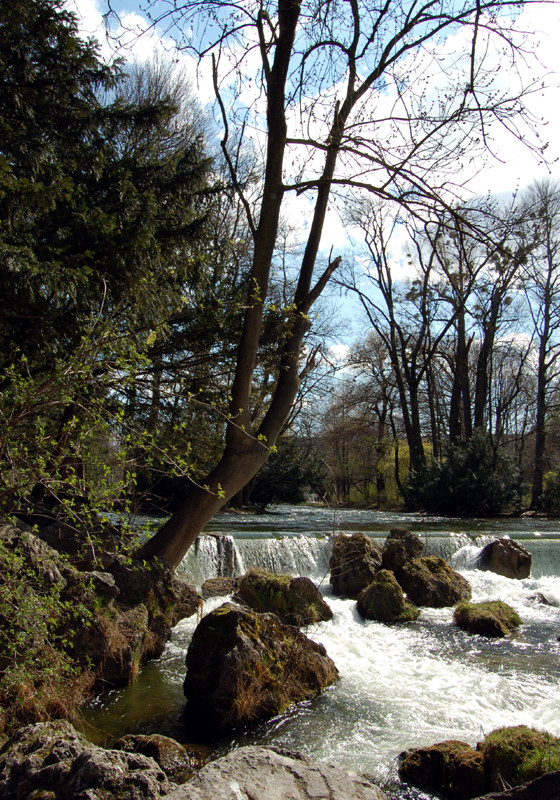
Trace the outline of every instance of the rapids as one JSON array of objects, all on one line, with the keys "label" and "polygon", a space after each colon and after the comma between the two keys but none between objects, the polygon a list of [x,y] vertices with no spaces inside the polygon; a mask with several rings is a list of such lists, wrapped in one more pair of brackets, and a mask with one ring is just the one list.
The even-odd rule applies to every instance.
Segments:
[{"label": "rapids", "polygon": [[[279,572],[306,575],[318,582],[335,615],[332,621],[308,628],[307,635],[323,643],[341,673],[340,681],[320,697],[250,731],[209,744],[220,753],[245,743],[273,744],[303,753],[315,759],[333,759],[355,770],[372,774],[380,784],[394,785],[398,754],[406,749],[449,739],[461,739],[473,745],[497,726],[524,724],[560,735],[560,645],[560,525],[554,521],[530,519],[470,521],[359,511],[280,507],[272,514],[253,516],[219,515],[189,554],[181,568],[198,587],[209,576],[243,573],[251,564]],[[500,599],[512,605],[522,618],[522,627],[507,640],[489,640],[463,632],[452,625],[452,609],[423,609],[418,622],[395,627],[360,619],[353,601],[332,597],[328,580],[328,564],[333,534],[342,531],[363,531],[382,542],[392,526],[408,527],[425,540],[425,554],[443,555],[472,584],[473,600]],[[188,744],[198,739],[182,720],[184,656],[197,619],[179,622],[161,659],[146,666],[136,684],[97,698],[85,715],[91,736],[107,741],[126,732],[161,732]],[[520,541],[533,553],[532,577],[519,581],[475,569],[476,557],[486,542],[504,534]],[[223,602],[223,598],[205,603],[205,612]],[[430,798],[426,793],[407,792],[406,797]],[[535,599],[539,593],[547,599],[548,606]]]}]

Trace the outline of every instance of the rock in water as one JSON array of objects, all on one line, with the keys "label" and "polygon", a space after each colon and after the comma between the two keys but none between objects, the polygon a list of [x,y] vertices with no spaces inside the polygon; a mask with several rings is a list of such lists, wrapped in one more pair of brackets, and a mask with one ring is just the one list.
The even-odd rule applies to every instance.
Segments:
[{"label": "rock in water", "polygon": [[294,627],[285,625],[274,614],[258,614],[230,603],[226,603],[202,619],[195,631],[186,657],[187,673],[184,683],[184,692],[188,701],[186,709],[187,715],[203,728],[211,730],[227,730],[276,715],[294,703],[313,698],[338,678],[338,671],[323,646],[312,641]]},{"label": "rock in water", "polygon": [[411,603],[407,601],[401,588],[392,572],[388,570],[382,569],[377,574],[372,583],[360,592],[357,602],[357,607],[360,614],[367,619],[388,623],[409,622],[417,619],[420,613],[419,609]]},{"label": "rock in water", "polygon": [[392,528],[386,540],[383,548],[382,561],[382,566],[384,569],[391,570],[396,573],[403,567],[406,562],[420,556],[425,545],[418,536],[405,529],[399,528]]},{"label": "rock in water", "polygon": [[4,800],[26,800],[30,798],[55,798],[59,800],[106,800],[113,797],[122,800],[158,800],[173,790],[176,785],[168,780],[162,770],[153,759],[142,755],[103,749],[89,742],[65,721],[47,722],[23,727],[5,744],[0,753],[0,797]]},{"label": "rock in water", "polygon": [[501,601],[488,601],[479,603],[472,603],[462,602],[457,605],[454,612],[454,621],[457,626],[469,632],[493,638],[502,638],[506,636],[521,624],[521,619],[515,610],[507,604]]},{"label": "rock in water", "polygon": [[165,800],[232,800],[236,798],[257,798],[261,800],[386,800],[386,794],[365,777],[357,775],[331,763],[313,763],[306,758],[271,748],[248,746],[239,749],[203,767],[191,781],[175,790]]},{"label": "rock in water", "polygon": [[477,567],[482,570],[488,570],[509,578],[522,579],[529,577],[532,560],[531,553],[522,545],[508,538],[503,538],[490,543],[483,548],[478,558]]},{"label": "rock in water", "polygon": [[454,800],[466,800],[480,794],[485,788],[484,760],[482,755],[465,742],[451,740],[409,751],[403,754],[398,776],[404,781],[420,788],[439,792]]},{"label": "rock in water", "polygon": [[382,551],[378,544],[364,534],[357,533],[352,535],[340,534],[335,538],[329,564],[330,568],[330,581],[334,595],[340,595],[355,599],[362,590],[371,583],[382,563]]},{"label": "rock in water", "polygon": [[469,600],[471,596],[471,588],[467,580],[451,568],[444,559],[433,556],[414,559],[406,563],[399,573],[398,580],[410,601],[419,606],[425,606],[437,608],[451,606],[462,600]]},{"label": "rock in water", "polygon": [[268,612],[276,614],[283,622],[290,625],[305,626],[332,619],[332,611],[313,582],[308,577],[294,577],[274,574],[253,567],[249,572],[240,579],[235,599],[239,600],[257,612]]}]

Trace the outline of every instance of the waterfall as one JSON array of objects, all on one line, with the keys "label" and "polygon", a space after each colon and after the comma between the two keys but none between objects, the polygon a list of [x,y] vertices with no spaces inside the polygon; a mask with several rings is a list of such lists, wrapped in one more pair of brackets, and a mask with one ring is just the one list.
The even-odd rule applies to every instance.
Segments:
[{"label": "waterfall", "polygon": [[210,533],[199,536],[181,563],[180,572],[195,585],[199,586],[207,579],[217,577],[237,577],[245,572],[243,560],[238,550],[233,536],[220,533]]}]

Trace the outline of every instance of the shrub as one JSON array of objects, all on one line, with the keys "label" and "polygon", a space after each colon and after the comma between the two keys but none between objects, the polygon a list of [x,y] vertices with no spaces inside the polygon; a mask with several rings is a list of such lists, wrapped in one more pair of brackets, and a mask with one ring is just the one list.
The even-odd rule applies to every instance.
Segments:
[{"label": "shrub", "polygon": [[542,501],[543,510],[550,514],[556,515],[560,513],[560,470],[552,470],[545,475],[544,480],[544,487]]},{"label": "shrub", "polygon": [[407,501],[414,506],[436,513],[465,516],[490,516],[495,515],[510,507],[519,505],[521,493],[519,470],[509,455],[493,447],[490,436],[483,431],[476,431],[466,444],[459,445],[449,445],[444,461],[436,461],[410,474],[406,488]]},{"label": "shrub", "polygon": [[22,548],[11,549],[0,541],[0,732],[9,733],[15,726],[58,718],[72,718],[78,705],[84,698],[92,683],[92,676],[75,662],[69,654],[74,631],[80,626],[90,624],[90,613],[85,608],[79,596],[73,597],[63,591],[65,585],[64,581],[33,566]]}]

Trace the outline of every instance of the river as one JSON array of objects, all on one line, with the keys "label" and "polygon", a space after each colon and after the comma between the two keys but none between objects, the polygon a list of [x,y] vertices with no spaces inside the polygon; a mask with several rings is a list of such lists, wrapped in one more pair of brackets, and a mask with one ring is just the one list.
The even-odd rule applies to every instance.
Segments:
[{"label": "river", "polygon": [[[380,512],[285,506],[263,515],[220,515],[214,518],[180,567],[195,585],[214,575],[239,575],[252,565],[279,572],[309,576],[319,584],[334,613],[333,620],[307,629],[307,636],[322,643],[340,671],[340,680],[320,696],[253,730],[207,744],[220,754],[242,744],[272,744],[303,753],[316,760],[332,759],[355,770],[372,774],[379,784],[394,785],[398,755],[405,749],[457,738],[473,745],[498,726],[525,724],[560,736],[560,574],[560,522],[536,518],[466,520]],[[419,621],[399,627],[361,620],[353,602],[330,595],[328,567],[333,533],[361,531],[382,543],[392,527],[407,527],[425,541],[424,555],[441,555],[471,583],[474,601],[501,599],[517,609],[523,626],[508,639],[491,640],[465,633],[452,625],[452,609],[423,609]],[[187,744],[197,742],[197,733],[184,723],[182,686],[185,654],[197,620],[189,619],[177,625],[161,659],[145,666],[135,685],[99,696],[85,714],[90,737],[109,742],[125,732],[160,732]],[[519,541],[533,553],[531,578],[513,580],[475,569],[476,556],[487,542],[504,534]],[[394,797],[431,798],[430,794],[395,789]],[[205,612],[221,604],[222,599],[206,601]],[[549,604],[536,601],[539,593]]]}]

